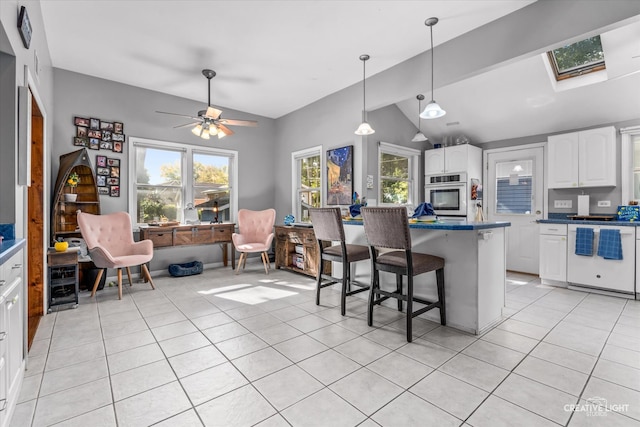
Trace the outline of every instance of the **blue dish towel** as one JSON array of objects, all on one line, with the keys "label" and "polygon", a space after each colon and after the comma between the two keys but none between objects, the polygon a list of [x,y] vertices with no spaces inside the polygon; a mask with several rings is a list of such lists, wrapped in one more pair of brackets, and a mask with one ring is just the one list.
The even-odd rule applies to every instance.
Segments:
[{"label": "blue dish towel", "polygon": [[619,260],[623,259],[620,231],[612,229],[600,229],[600,237],[598,246],[597,255],[606,259]]},{"label": "blue dish towel", "polygon": [[576,230],[575,255],[592,256],[593,254],[593,250],[594,230],[591,228],[586,228],[578,227]]},{"label": "blue dish towel", "polygon": [[423,203],[419,205],[418,205],[414,212],[414,213],[411,218],[418,218],[422,216],[433,216],[435,215],[435,211],[430,203]]},{"label": "blue dish towel", "polygon": [[350,214],[353,219],[361,214],[361,209],[362,205],[360,204],[354,204],[349,207]]}]

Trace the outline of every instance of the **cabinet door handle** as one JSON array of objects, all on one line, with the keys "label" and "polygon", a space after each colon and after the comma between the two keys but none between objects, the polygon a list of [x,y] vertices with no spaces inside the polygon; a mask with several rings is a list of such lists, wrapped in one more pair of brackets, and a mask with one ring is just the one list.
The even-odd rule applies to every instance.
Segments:
[{"label": "cabinet door handle", "polygon": [[22,267],[22,264],[14,264],[12,267],[12,269],[18,269]]},{"label": "cabinet door handle", "polygon": [[19,295],[16,295],[12,300],[8,301],[7,302],[7,306],[9,306],[9,307],[16,304],[19,300]]},{"label": "cabinet door handle", "polygon": [[0,280],[0,286],[2,286],[6,284],[6,280],[2,279],[4,280]]},{"label": "cabinet door handle", "polygon": [[7,333],[5,332],[0,332],[0,341],[4,341],[4,340],[6,337]]},{"label": "cabinet door handle", "polygon": [[0,402],[1,407],[0,408],[0,412],[4,411],[6,409],[7,403],[7,399],[5,398],[0,400],[1,404]]}]

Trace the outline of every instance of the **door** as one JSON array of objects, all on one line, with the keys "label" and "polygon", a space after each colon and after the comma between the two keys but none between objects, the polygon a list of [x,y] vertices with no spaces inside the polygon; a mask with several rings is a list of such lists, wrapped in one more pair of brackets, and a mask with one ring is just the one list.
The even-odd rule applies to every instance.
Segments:
[{"label": "door", "polygon": [[539,274],[539,238],[536,220],[543,218],[543,146],[535,147],[491,152],[487,154],[487,184],[485,185],[486,199],[485,203],[488,220],[493,221],[509,221],[512,225],[507,230],[507,270],[522,272],[532,274]]},{"label": "door", "polygon": [[434,149],[430,150],[425,150],[425,175],[429,175],[440,174],[444,173],[444,163],[445,165],[444,149]]}]

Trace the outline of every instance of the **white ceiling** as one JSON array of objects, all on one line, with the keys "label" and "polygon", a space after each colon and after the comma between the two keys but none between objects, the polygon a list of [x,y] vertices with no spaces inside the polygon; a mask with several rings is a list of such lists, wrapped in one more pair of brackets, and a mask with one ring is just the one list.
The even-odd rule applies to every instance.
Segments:
[{"label": "white ceiling", "polygon": [[[203,68],[212,68],[219,74],[212,80],[212,104],[271,118],[277,118],[360,81],[362,76],[361,54],[368,53],[367,76],[378,73],[429,49],[429,34],[423,20],[435,15],[441,20],[434,30],[434,44],[438,45],[530,4],[534,0],[456,1],[329,1],[147,1],[57,0],[40,2],[53,66],[81,73],[207,103],[206,79],[200,74]],[[444,119],[420,121],[422,130],[434,143],[446,137],[465,135],[473,142],[485,142],[561,131],[640,118],[640,21],[602,35],[609,80],[575,89],[555,92],[540,54],[436,90],[436,99],[448,112]],[[397,103],[406,116],[418,127],[418,106],[416,97]]]},{"label": "white ceiling", "polygon": [[272,118],[277,118],[360,81],[362,77],[361,53],[371,54],[371,59],[367,63],[367,76],[378,73],[429,49],[429,32],[423,21],[432,16],[439,16],[440,22],[434,31],[434,45],[442,43],[530,4],[534,0],[454,1],[201,1],[141,1],[57,0],[40,2],[52,61],[55,67],[200,101],[207,103],[207,83],[200,71],[210,67],[219,74],[212,80],[212,104]]}]

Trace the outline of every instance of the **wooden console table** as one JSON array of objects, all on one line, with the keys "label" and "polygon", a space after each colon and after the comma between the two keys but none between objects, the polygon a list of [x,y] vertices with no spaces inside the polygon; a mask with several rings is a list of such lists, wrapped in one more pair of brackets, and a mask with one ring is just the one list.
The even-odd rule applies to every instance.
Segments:
[{"label": "wooden console table", "polygon": [[147,239],[153,241],[154,248],[161,248],[190,245],[216,244],[220,244],[223,250],[223,262],[224,266],[228,266],[228,250],[227,245],[231,246],[231,263],[232,269],[235,269],[235,248],[232,242],[232,235],[235,229],[235,223],[221,223],[217,224],[195,225],[159,226],[152,226],[140,229],[140,240]]},{"label": "wooden console table", "polygon": [[[316,277],[318,272],[319,250],[317,241],[312,227],[292,226],[285,226],[275,225],[275,248],[276,256],[275,265],[277,269],[285,269],[304,274],[309,276]],[[331,273],[331,261],[323,261],[323,271],[326,275]]]}]

